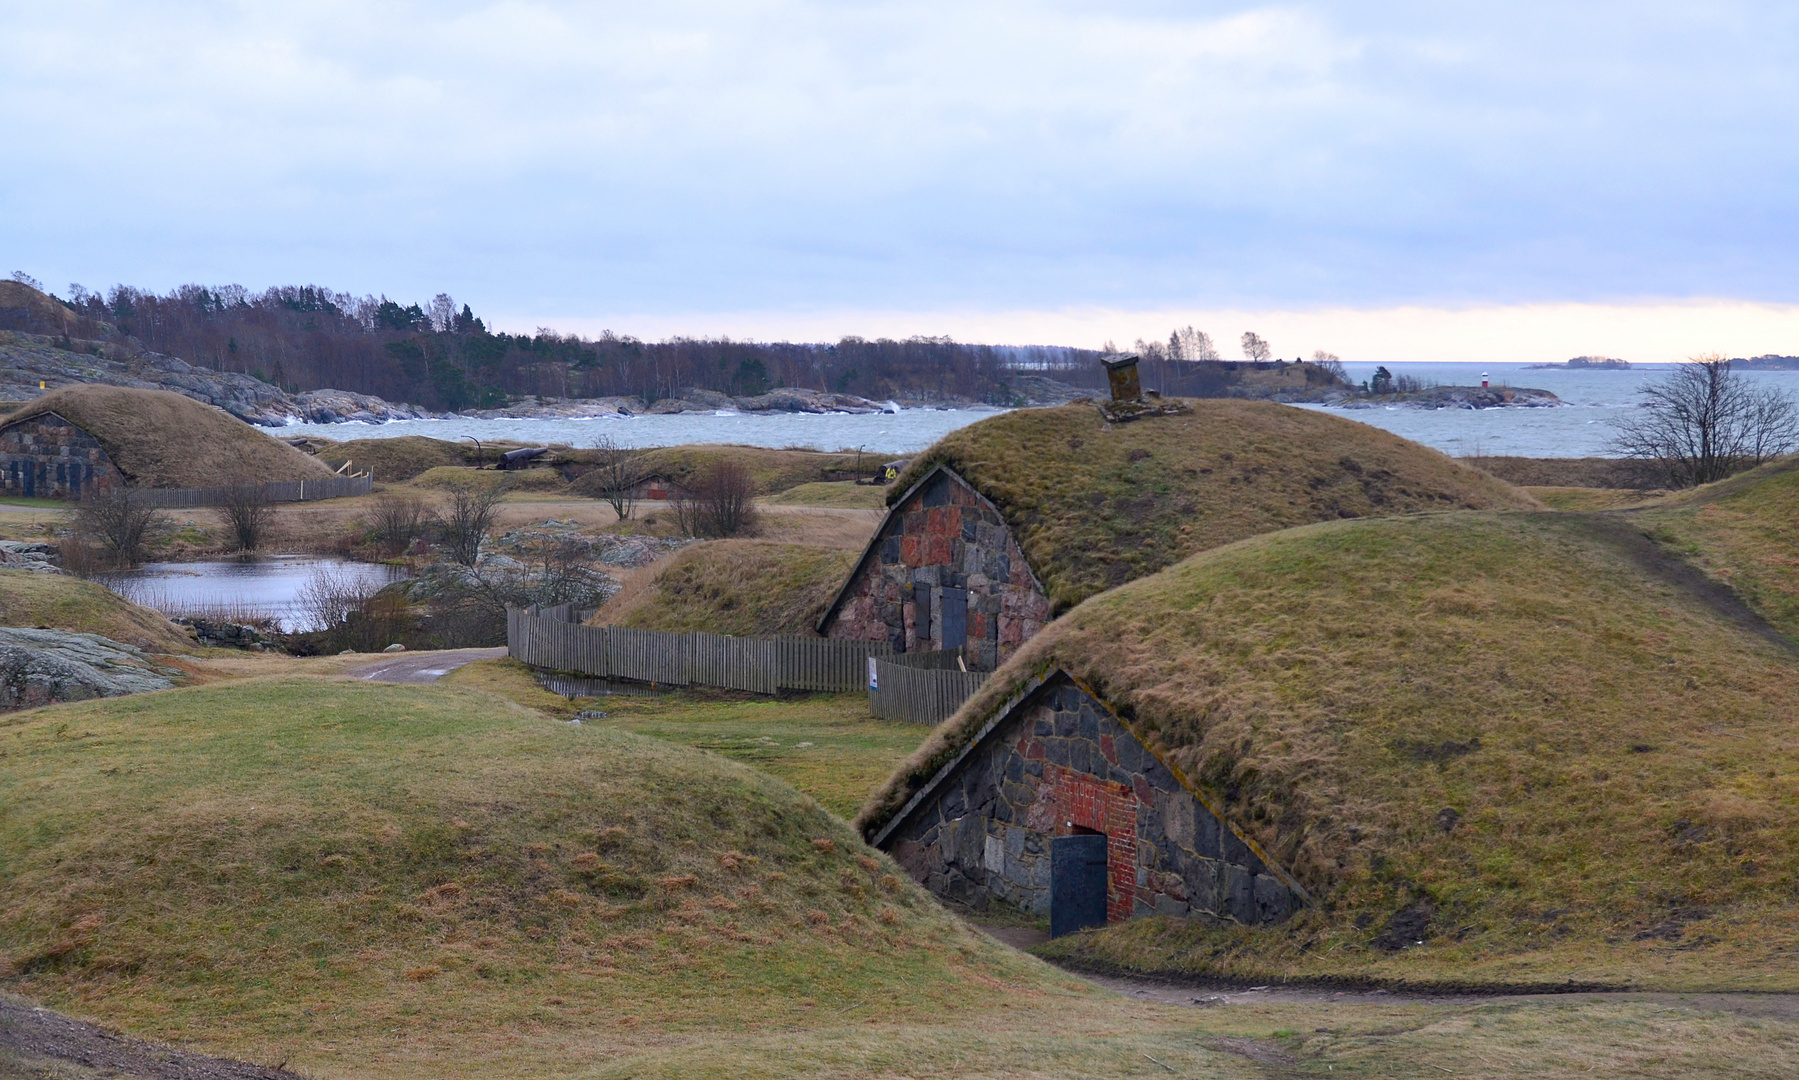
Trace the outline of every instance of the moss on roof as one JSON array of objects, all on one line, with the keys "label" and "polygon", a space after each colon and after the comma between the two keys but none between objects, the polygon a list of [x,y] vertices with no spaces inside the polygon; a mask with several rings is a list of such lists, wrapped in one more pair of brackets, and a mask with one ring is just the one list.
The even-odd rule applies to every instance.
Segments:
[{"label": "moss on roof", "polygon": [[1109,427],[1091,403],[1013,411],[952,432],[914,460],[889,489],[890,504],[935,466],[948,465],[994,502],[1018,535],[1022,548],[1058,610],[1200,551],[1262,533],[1324,520],[1470,508],[1535,507],[1529,495],[1428,448],[1378,429],[1317,411],[1255,401],[1197,400],[1190,415],[1157,417]]},{"label": "moss on roof", "polygon": [[[1227,545],[1088,601],[1029,641],[873,798],[856,823],[871,834],[1021,686],[1043,670],[1063,669],[1094,687],[1143,741],[1186,776],[1307,888],[1315,903],[1282,928],[1214,930],[1183,921],[1117,927],[1056,947],[1094,964],[1263,978],[1398,979],[1494,984],[1561,982],[1576,968],[1585,982],[1712,986],[1746,970],[1782,972],[1780,986],[1799,985],[1799,971],[1778,958],[1799,945],[1791,898],[1799,867],[1799,665],[1792,647],[1723,591],[1669,559],[1613,515],[1471,512],[1313,525]],[[1375,943],[1397,912],[1428,910],[1427,948],[1385,953]]]},{"label": "moss on roof", "polygon": [[85,384],[50,390],[5,419],[7,425],[52,411],[95,437],[132,486],[159,488],[207,487],[235,483],[254,483],[322,479],[332,475],[332,470],[316,459],[265,434],[220,409],[168,391]]}]

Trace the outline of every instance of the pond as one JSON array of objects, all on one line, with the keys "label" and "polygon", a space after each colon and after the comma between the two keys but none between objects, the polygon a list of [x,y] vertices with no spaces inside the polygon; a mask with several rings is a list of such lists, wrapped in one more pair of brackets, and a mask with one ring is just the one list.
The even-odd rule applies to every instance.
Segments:
[{"label": "pond", "polygon": [[237,622],[270,619],[287,633],[317,628],[303,594],[313,581],[326,580],[367,594],[407,576],[403,568],[329,557],[292,555],[212,561],[147,564],[135,570],[102,576],[99,581],[125,598],[173,617],[199,617]]}]

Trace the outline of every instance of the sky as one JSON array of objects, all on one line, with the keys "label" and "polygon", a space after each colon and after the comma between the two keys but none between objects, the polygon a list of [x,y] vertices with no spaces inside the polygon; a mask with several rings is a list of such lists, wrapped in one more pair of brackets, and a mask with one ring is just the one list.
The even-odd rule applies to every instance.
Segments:
[{"label": "sky", "polygon": [[188,3],[0,0],[0,103],[9,149],[0,177],[0,274],[21,269],[49,285],[313,284],[422,302],[445,291],[505,329],[798,339],[949,333],[959,340],[1095,346],[1195,324],[1224,343],[1253,328],[1285,356],[1323,348],[1354,360],[1545,360],[1590,353],[1659,361],[1700,352],[1799,354],[1799,297],[1793,268],[1799,205],[1799,5],[1767,3],[1256,3],[684,2]]}]

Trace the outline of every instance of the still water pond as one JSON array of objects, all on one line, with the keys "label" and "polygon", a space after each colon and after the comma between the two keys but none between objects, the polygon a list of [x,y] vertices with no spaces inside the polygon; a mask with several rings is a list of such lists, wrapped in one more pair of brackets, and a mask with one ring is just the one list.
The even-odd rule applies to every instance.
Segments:
[{"label": "still water pond", "polygon": [[136,603],[159,610],[172,617],[195,616],[241,621],[256,617],[275,620],[285,632],[312,629],[313,618],[303,597],[308,584],[324,576],[371,591],[406,576],[401,568],[342,559],[310,556],[276,556],[233,560],[148,564],[136,570],[107,576],[101,579],[109,588]]}]

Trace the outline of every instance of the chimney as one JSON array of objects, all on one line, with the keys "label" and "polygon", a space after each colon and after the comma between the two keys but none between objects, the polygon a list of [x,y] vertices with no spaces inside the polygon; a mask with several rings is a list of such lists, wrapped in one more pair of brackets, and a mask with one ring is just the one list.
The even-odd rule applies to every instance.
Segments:
[{"label": "chimney", "polygon": [[1113,359],[1102,358],[1101,362],[1106,369],[1110,386],[1111,395],[1113,402],[1133,402],[1141,400],[1142,395],[1139,375],[1137,369],[1139,355],[1132,353],[1124,353]]}]

